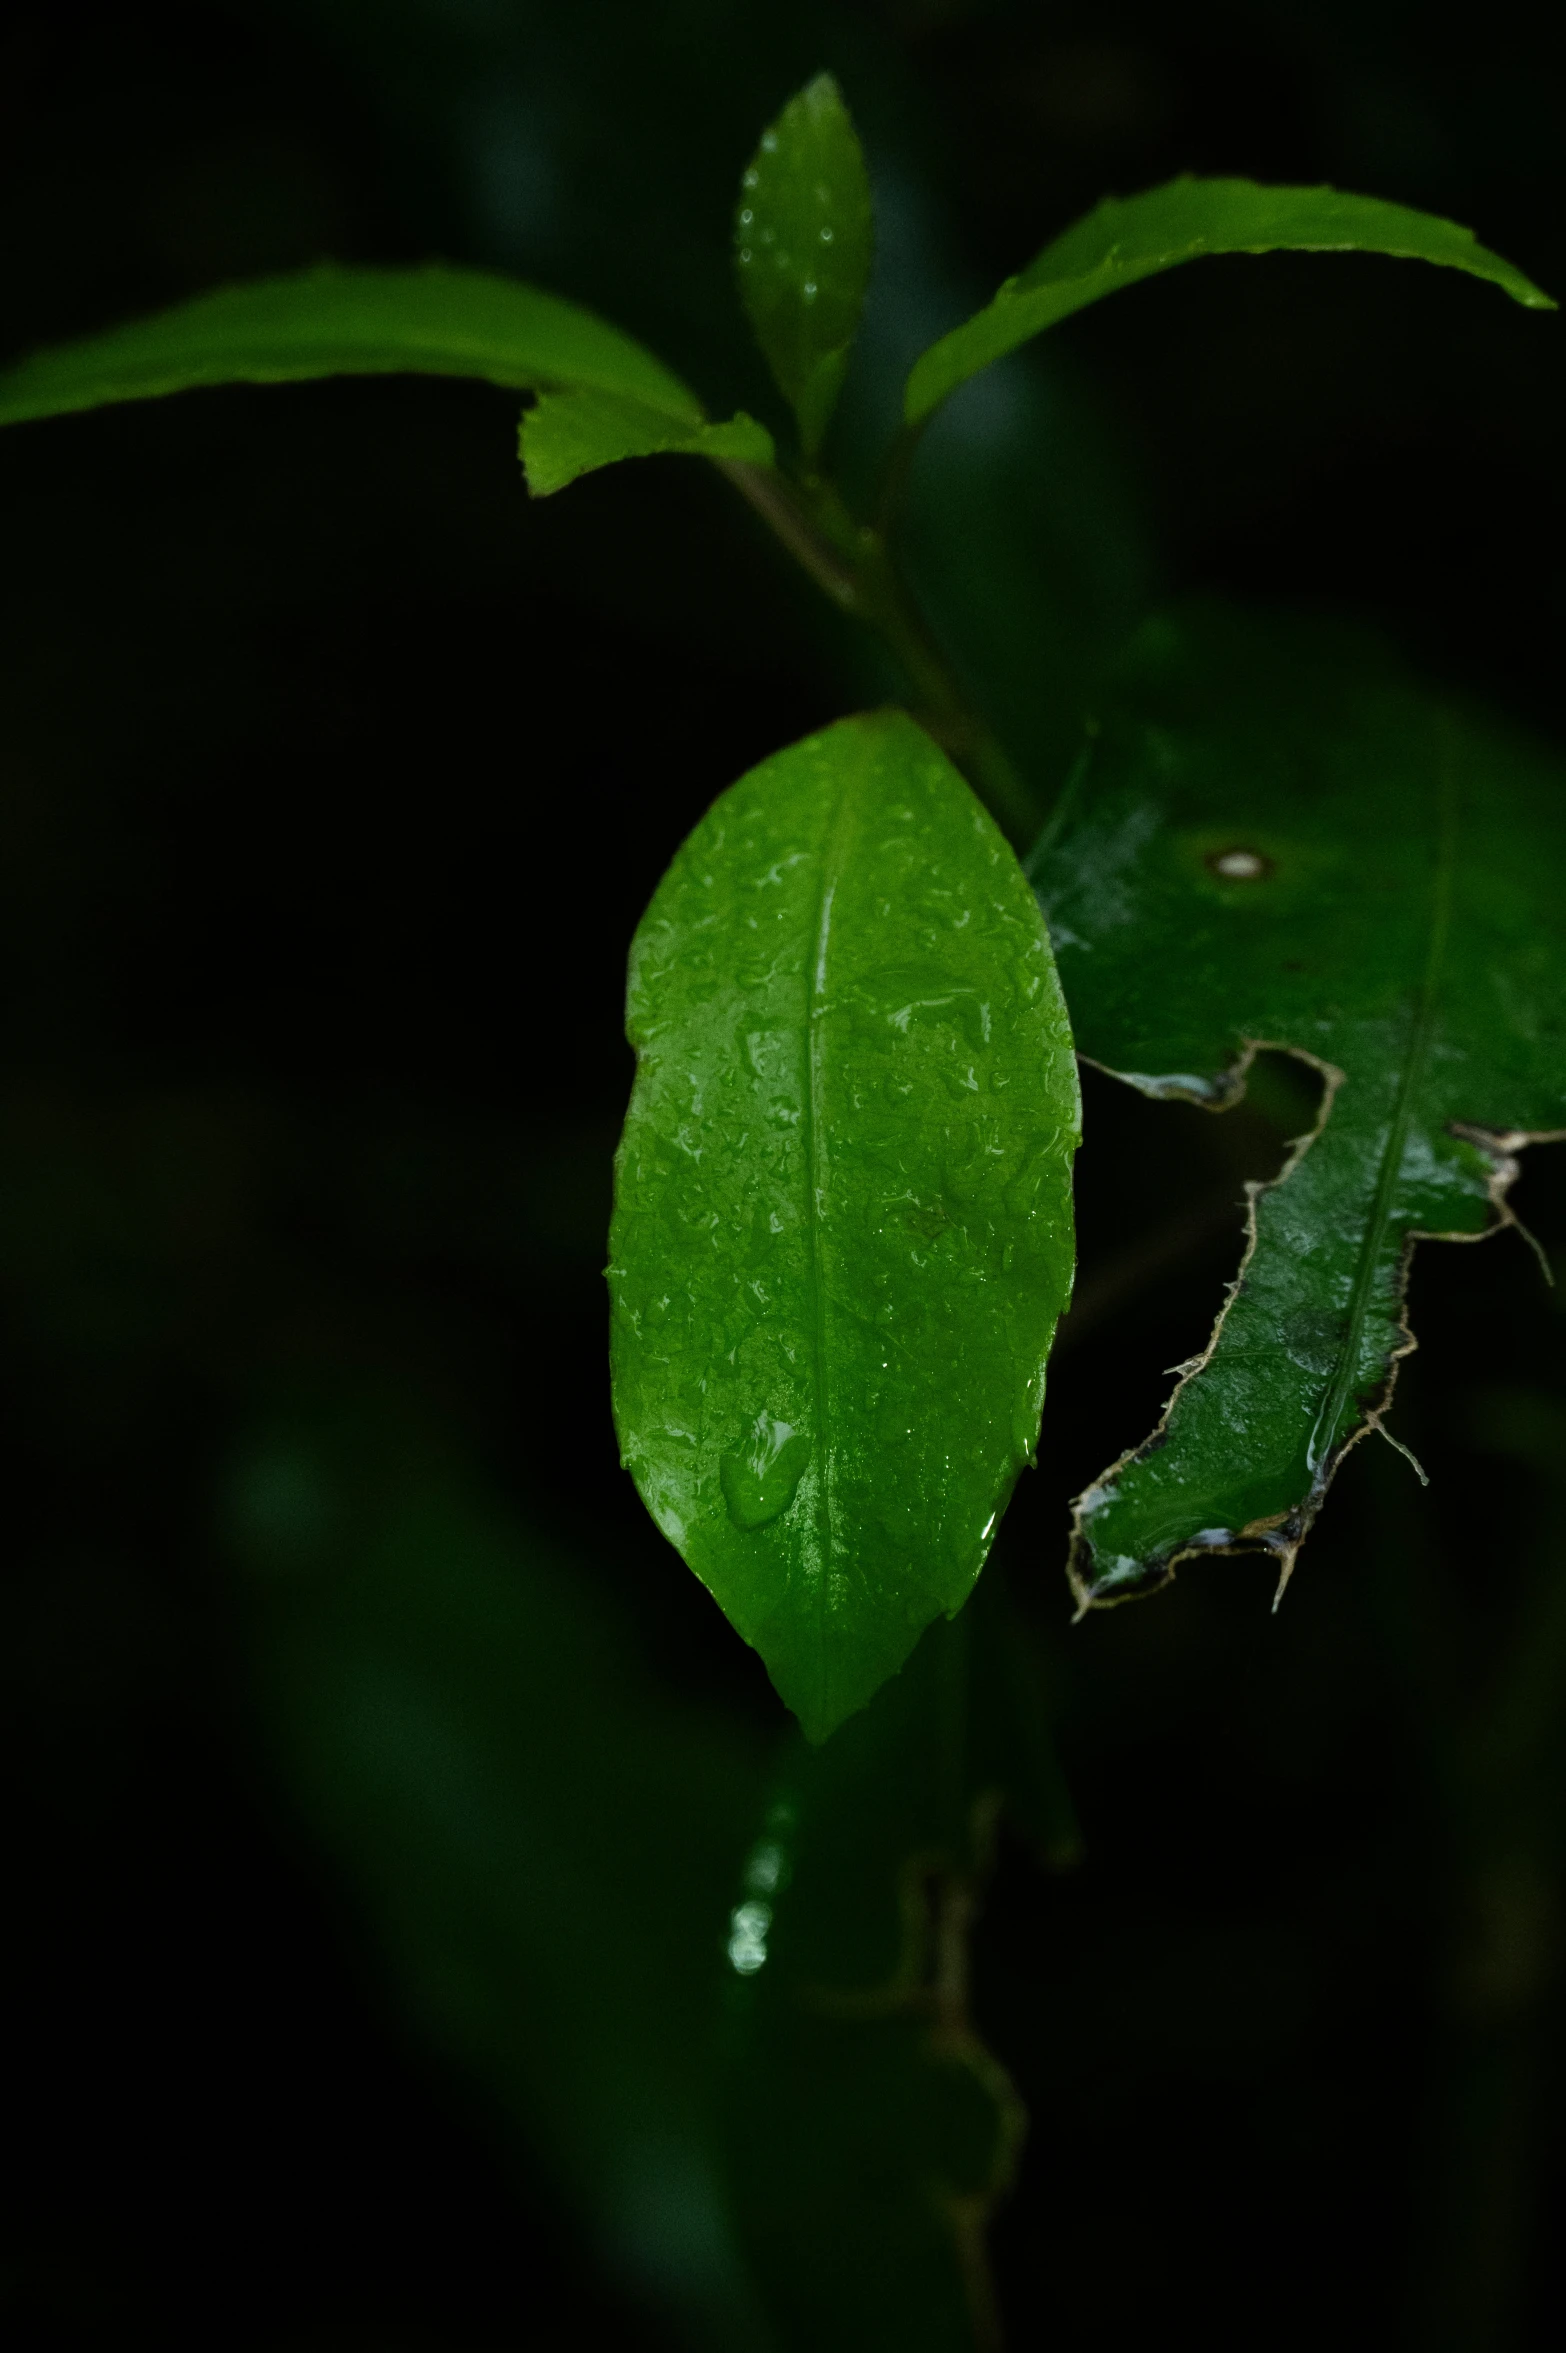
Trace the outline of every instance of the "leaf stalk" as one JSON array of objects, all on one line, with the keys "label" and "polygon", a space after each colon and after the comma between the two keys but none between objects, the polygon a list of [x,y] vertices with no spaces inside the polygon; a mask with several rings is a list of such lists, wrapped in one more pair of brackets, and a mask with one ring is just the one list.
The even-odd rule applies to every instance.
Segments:
[{"label": "leaf stalk", "polygon": [[918,719],[964,773],[974,790],[1016,846],[1025,848],[1036,836],[1043,818],[1039,804],[997,737],[972,706],[899,573],[885,528],[858,521],[831,482],[812,473],[795,482],[779,468],[729,461],[720,468],[802,568],[835,606],[875,630],[908,680]]}]

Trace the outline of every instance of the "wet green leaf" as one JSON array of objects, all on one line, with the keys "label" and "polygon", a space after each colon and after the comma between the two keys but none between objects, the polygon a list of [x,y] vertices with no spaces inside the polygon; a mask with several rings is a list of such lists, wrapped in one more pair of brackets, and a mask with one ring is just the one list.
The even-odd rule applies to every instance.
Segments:
[{"label": "wet green leaf", "polygon": [[611,1253],[613,1393],[623,1455],[654,1518],[752,1644],[812,1738],[823,1738],[895,1672],[931,1619],[960,1607],[982,1566],[999,1513],[1037,1438],[1046,1358],[1072,1275],[1070,1168],[1080,1117],[1069,1035],[1039,914],[1011,851],[948,761],[903,713],[886,712],[841,723],[764,763],[722,797],[683,846],[642,923],[632,952],[627,1023],[640,1063],[619,1157]]},{"label": "wet green leaf", "polygon": [[728,422],[689,424],[640,402],[597,390],[543,394],[521,419],[519,446],[529,488],[536,497],[552,494],[588,472],[626,459],[657,454],[689,454],[713,460],[771,466],[776,456],[769,432],[742,412]]},{"label": "wet green leaf", "polygon": [[956,387],[998,358],[1075,312],[1127,285],[1202,256],[1276,251],[1365,252],[1453,267],[1499,287],[1529,308],[1555,308],[1553,301],[1509,263],[1479,244],[1470,230],[1417,209],[1324,187],[1263,186],[1245,179],[1186,176],[1127,200],[1109,198],[1047,246],[1025,270],[1006,281],[990,304],[923,353],[909,376],[903,405],[909,425],[922,423]]},{"label": "wet green leaf", "polygon": [[1222,1104],[1235,1098],[1256,1047],[1289,1048],[1325,1075],[1321,1123],[1274,1185],[1254,1191],[1252,1243],[1206,1355],[1182,1379],[1159,1430],[1080,1497],[1072,1572],[1083,1599],[1113,1599],[1164,1578],[1191,1553],[1260,1547],[1290,1565],[1345,1451],[1387,1408],[1397,1361],[1414,1344],[1404,1320],[1404,1280],[1416,1239],[1478,1237],[1507,1220],[1504,1197],[1519,1144],[1566,1129],[1566,781],[1557,762],[1481,718],[1446,706],[1361,643],[1305,628],[1201,612],[1148,626],[1122,669],[1061,816],[1032,860],[1083,1053],[1148,1093]]},{"label": "wet green leaf", "polygon": [[418,373],[476,378],[511,389],[578,388],[626,399],[690,429],[702,425],[701,406],[684,385],[634,340],[574,303],[497,275],[466,269],[430,267],[409,270],[320,268],[205,293],[169,311],[25,359],[0,375],[0,424],[209,386],[306,380],[341,374]]},{"label": "wet green leaf", "polygon": [[735,251],[742,302],[778,385],[794,408],[806,457],[815,455],[835,407],[868,286],[873,248],[871,196],[863,154],[836,81],[823,73],[791,100],[764,136],[743,178],[735,219]]},{"label": "wet green leaf", "polygon": [[989,1578],[970,1611],[930,1628],[904,1671],[823,1749],[792,1741],[737,1877],[727,1939],[730,1997],[724,2053],[726,2171],[740,2244],[789,2353],[895,2345],[911,2353],[957,2353],[998,2343],[985,2240],[991,2213],[1010,2183],[1027,2125],[1019,2097],[975,2025],[968,1983],[968,1942],[991,1857],[1005,1766],[998,1754],[1001,1714],[988,1678],[1013,1629],[995,1620]]}]

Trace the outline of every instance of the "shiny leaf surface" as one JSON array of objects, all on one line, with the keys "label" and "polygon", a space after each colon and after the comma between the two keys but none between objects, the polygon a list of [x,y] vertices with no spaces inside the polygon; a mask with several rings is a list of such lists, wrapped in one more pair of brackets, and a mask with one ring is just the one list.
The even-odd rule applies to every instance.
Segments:
[{"label": "shiny leaf surface", "polygon": [[1246,1061],[1258,1046],[1287,1048],[1313,1062],[1326,1081],[1320,1124],[1273,1186],[1252,1189],[1252,1241],[1206,1354],[1182,1379],[1159,1430],[1079,1498],[1072,1573],[1082,1599],[1110,1600],[1160,1580],[1191,1553],[1260,1547],[1290,1566],[1345,1451],[1386,1409],[1398,1359],[1414,1345],[1403,1316],[1407,1265],[1416,1239],[1478,1237],[1506,1221],[1504,1194],[1519,1144],[1566,1128],[1566,779],[1558,763],[1483,720],[1445,706],[1357,640],[1199,611],[1148,626],[1122,669],[1060,818],[1032,860],[1083,1053],[1148,1093],[1222,1104],[1242,1091]]},{"label": "shiny leaf surface", "polygon": [[680,454],[764,466],[774,463],[774,446],[768,431],[742,412],[727,422],[689,424],[641,402],[598,391],[570,391],[543,395],[523,416],[518,443],[530,491],[536,496],[551,495],[588,472],[627,459],[658,454]]},{"label": "shiny leaf surface", "polygon": [[923,422],[956,387],[998,358],[1060,321],[1125,286],[1203,256],[1277,251],[1364,252],[1452,267],[1495,285],[1529,308],[1553,308],[1555,303],[1512,265],[1478,243],[1471,230],[1417,209],[1324,187],[1263,186],[1245,179],[1182,177],[1128,200],[1109,198],[1047,246],[1024,271],[1006,281],[990,304],[932,346],[915,364],[905,390],[905,417],[910,426]]},{"label": "shiny leaf surface", "polygon": [[325,268],[219,289],[157,315],[29,357],[0,375],[0,424],[209,386],[306,380],[341,374],[418,373],[477,378],[507,388],[572,387],[618,396],[692,428],[701,425],[701,406],[680,381],[634,340],[574,303],[488,272],[441,267],[402,270]]},{"label": "shiny leaf surface", "polygon": [[765,762],[722,797],[683,846],[642,922],[632,951],[627,1021],[639,1068],[619,1157],[610,1267],[615,1410],[623,1455],[654,1518],[763,1660],[812,1739],[825,1736],[896,1671],[932,1618],[960,1607],[982,1566],[998,1515],[1037,1438],[1047,1354],[1072,1278],[1070,1166],[1080,1124],[1075,1066],[1048,943],[1021,868],[956,771],[907,716],[887,712],[841,723]]},{"label": "shiny leaf surface", "polygon": [[764,135],[743,179],[735,220],[735,253],[742,302],[775,379],[795,411],[806,456],[817,451],[837,400],[870,278],[873,228],[869,182],[858,138],[833,76],[822,73],[791,101]]}]

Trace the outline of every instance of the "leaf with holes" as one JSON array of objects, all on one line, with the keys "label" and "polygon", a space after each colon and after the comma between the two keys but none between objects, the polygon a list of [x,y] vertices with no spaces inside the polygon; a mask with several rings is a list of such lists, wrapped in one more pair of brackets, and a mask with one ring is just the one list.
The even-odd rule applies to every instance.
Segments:
[{"label": "leaf with holes", "polygon": [[1069,1033],[1042,920],[1015,857],[954,768],[907,716],[891,711],[843,722],[765,762],[723,796],[682,847],[636,934],[628,986],[628,1029],[640,1062],[618,1161],[611,1267],[613,1396],[623,1455],[655,1519],[755,1648],[812,1739],[823,1738],[899,1668],[927,1623],[960,1608],[981,1568],[1000,1511],[1037,1438],[1047,1356],[1073,1271],[1070,1174],[1080,1115]]},{"label": "leaf with holes", "polygon": [[1511,264],[1481,245],[1467,228],[1417,209],[1328,187],[1266,186],[1245,179],[1182,177],[1126,200],[1108,198],[1046,247],[1021,273],[1006,281],[988,305],[925,351],[911,372],[905,392],[905,422],[918,427],[957,388],[982,369],[1067,317],[1124,287],[1201,257],[1280,251],[1368,253],[1450,267],[1495,285],[1529,308],[1555,308],[1553,301]]},{"label": "leaf with holes", "polygon": [[1148,625],[1121,669],[1060,814],[1031,860],[1083,1054],[1145,1092],[1222,1106],[1242,1092],[1247,1061],[1259,1047],[1287,1049],[1313,1063],[1326,1080],[1320,1121],[1275,1184],[1252,1189],[1250,1246],[1206,1353],[1184,1373],[1159,1429],[1078,1498],[1071,1575],[1083,1602],[1111,1601],[1162,1581],[1191,1554],[1261,1547],[1289,1568],[1346,1450],[1387,1410],[1398,1360],[1414,1346],[1403,1312],[1408,1260],[1418,1239],[1476,1239],[1509,1221],[1505,1198],[1519,1145],[1566,1130],[1566,779],[1560,764],[1489,722],[1434,698],[1360,641],[1208,611]]}]

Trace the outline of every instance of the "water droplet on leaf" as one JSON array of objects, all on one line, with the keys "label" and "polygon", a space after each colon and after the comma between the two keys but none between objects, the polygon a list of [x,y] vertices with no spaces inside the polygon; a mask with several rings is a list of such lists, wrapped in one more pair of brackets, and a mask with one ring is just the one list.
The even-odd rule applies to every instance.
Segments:
[{"label": "water droplet on leaf", "polygon": [[1262,853],[1247,847],[1234,847],[1211,855],[1206,862],[1212,871],[1225,879],[1249,881],[1264,879],[1274,871],[1273,861]]},{"label": "water droplet on leaf", "polygon": [[720,1482],[730,1517],[737,1528],[747,1532],[769,1524],[790,1507],[812,1453],[810,1435],[765,1412],[758,1416],[742,1448],[725,1452],[720,1459]]}]

